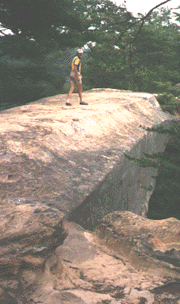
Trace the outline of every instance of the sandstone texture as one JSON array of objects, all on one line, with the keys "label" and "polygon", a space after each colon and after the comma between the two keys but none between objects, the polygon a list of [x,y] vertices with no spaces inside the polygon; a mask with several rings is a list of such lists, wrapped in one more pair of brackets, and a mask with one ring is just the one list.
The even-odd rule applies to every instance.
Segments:
[{"label": "sandstone texture", "polygon": [[[153,250],[158,250],[168,255],[168,251],[170,248],[178,251],[179,241],[179,222],[174,219],[170,219],[161,221],[156,221],[154,229],[153,220],[144,219],[130,212],[116,212],[106,216],[102,222],[93,233],[72,222],[65,222],[64,227],[68,231],[68,235],[63,244],[57,248],[53,255],[46,262],[44,269],[37,268],[36,270],[29,267],[21,270],[19,274],[19,284],[11,277],[7,286],[7,278],[5,282],[3,297],[7,296],[5,303],[0,296],[0,303],[4,304],[11,303],[24,304],[28,303],[55,304],[144,304],[163,304],[167,303],[176,304],[180,304],[180,267],[173,264],[171,259],[167,262],[161,261],[156,256],[152,256],[146,248],[146,243],[139,244],[131,239],[138,234],[141,229],[142,235],[142,240],[148,230],[151,234],[151,239],[156,240],[156,246]],[[162,241],[157,242],[158,231],[161,231]],[[174,229],[176,232],[171,243],[170,239]],[[17,289],[16,294],[12,292],[12,288]],[[7,302],[10,297],[15,302]],[[168,234],[167,227],[170,227],[170,233]],[[126,239],[126,250],[123,240]],[[122,224],[122,232],[119,226]],[[172,228],[169,222],[173,223]],[[11,292],[7,292],[11,287]],[[13,299],[14,294],[17,296]]]},{"label": "sandstone texture", "polygon": [[[168,262],[160,261],[156,255],[152,256],[146,248],[147,246],[146,242],[138,243],[132,239],[141,233],[142,241],[147,232],[151,233],[151,237],[156,245],[154,251],[158,250],[168,257],[168,250],[178,250],[179,246],[179,220],[171,219],[156,222],[154,227],[153,220],[144,219],[130,212],[116,212],[106,216],[102,222],[96,229],[94,233],[85,230],[80,226],[74,223],[65,222],[65,227],[69,233],[62,246],[58,247],[56,252],[61,261],[63,269],[59,278],[54,283],[54,291],[42,299],[42,295],[37,292],[31,296],[34,302],[51,303],[72,304],[76,303],[81,304],[139,304],[145,303],[152,304],[167,303],[180,304],[180,267],[173,264],[173,260],[169,260]],[[156,241],[161,236],[163,240]],[[122,241],[126,238],[126,244]],[[122,231],[120,227],[122,223]],[[175,235],[172,231],[176,231]]]},{"label": "sandstone texture", "polygon": [[[52,269],[55,266],[60,273],[61,265],[60,261],[56,255],[55,249],[62,244],[67,234],[67,233],[63,226],[63,214],[56,209],[34,202],[34,203],[23,200],[9,200],[6,204],[1,202],[0,205],[0,267],[0,303],[14,303],[13,301],[20,296],[24,297],[23,290],[30,281],[31,276],[35,282],[38,272],[42,276],[45,269],[50,262]],[[26,284],[21,284],[24,280],[24,276],[26,276]],[[28,303],[26,298],[25,303]]]},{"label": "sandstone texture", "polygon": [[163,221],[153,221],[144,218],[151,193],[141,187],[155,184],[150,175],[157,173],[150,169],[141,169],[124,157],[124,152],[140,157],[143,152],[163,151],[168,137],[144,131],[140,126],[150,127],[162,124],[166,126],[176,118],[162,111],[154,96],[146,93],[136,93],[107,89],[95,89],[84,93],[84,101],[88,102],[89,106],[79,106],[77,93],[72,96],[73,107],[65,107],[66,95],[60,95],[44,99],[0,113],[0,282],[0,304],[118,304],[169,303],[180,304],[180,247],[179,240],[180,230],[179,221],[171,218]]},{"label": "sandstone texture", "polygon": [[[180,304],[180,237],[180,221],[173,218],[153,221],[134,214],[125,210],[124,212],[114,212],[104,217],[101,224],[97,227],[93,233],[83,230],[82,227],[74,223],[66,223],[65,227],[69,230],[69,234],[62,246],[57,249],[57,253],[61,259],[65,272],[62,276],[61,286],[56,286],[62,296],[66,287],[66,300],[73,303],[72,299],[74,295],[78,297],[77,303],[96,304],[110,303],[111,304],[136,304],[149,303],[156,304],[163,303]],[[66,303],[65,299],[62,303]]]},{"label": "sandstone texture", "polygon": [[95,233],[100,241],[108,247],[128,258],[135,267],[143,269],[143,263],[147,271],[148,266],[153,273],[158,272],[159,266],[161,272],[164,266],[165,271],[169,266],[171,270],[178,273],[180,265],[180,221],[174,218],[170,218],[162,220],[152,220],[139,216],[128,211],[121,212],[117,211],[104,216],[101,224],[96,228]]},{"label": "sandstone texture", "polygon": [[10,201],[6,204],[0,203],[0,210],[1,217],[0,228],[0,268],[1,272],[15,274],[18,272],[21,265],[30,264],[37,266],[42,266],[44,263],[44,255],[46,255],[54,249],[61,245],[67,234],[64,229],[63,224],[63,215],[56,209],[50,208],[37,202],[31,203],[19,200],[17,201]]},{"label": "sandstone texture", "polygon": [[[164,150],[164,143],[167,137],[145,131],[139,126],[151,127],[162,123],[167,124],[175,117],[163,112],[153,95],[145,93],[138,93],[109,89],[94,89],[84,93],[84,100],[88,102],[89,106],[79,106],[78,97],[75,93],[72,99],[73,107],[65,106],[67,95],[59,95],[47,98],[19,107],[0,112],[0,196],[3,201],[25,199],[32,202],[36,201],[58,209],[63,212],[66,216],[70,214],[70,221],[76,219],[78,223],[89,229],[94,228],[100,221],[103,216],[115,210],[128,210],[145,216],[149,199],[151,193],[143,190],[142,186],[154,185],[154,181],[150,175],[155,172],[150,169],[141,169],[124,157],[124,151],[138,157],[144,152],[160,151]],[[81,210],[78,209],[75,215],[70,212],[83,203]]]}]

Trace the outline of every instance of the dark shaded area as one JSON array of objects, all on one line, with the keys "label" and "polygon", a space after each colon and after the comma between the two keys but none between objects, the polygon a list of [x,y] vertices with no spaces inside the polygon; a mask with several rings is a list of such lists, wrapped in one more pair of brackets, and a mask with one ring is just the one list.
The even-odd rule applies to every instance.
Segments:
[{"label": "dark shaded area", "polygon": [[7,292],[5,290],[0,296],[0,304],[18,304],[18,302],[15,297],[14,297]]},{"label": "dark shaded area", "polygon": [[40,59],[38,63],[38,57],[35,61],[27,60],[15,61],[8,59],[10,60],[0,60],[0,88],[1,92],[0,97],[0,111],[10,108],[20,106],[47,96],[55,95],[62,91],[63,86],[65,82],[65,78],[60,74],[53,72],[53,66],[49,67],[45,61],[41,60]]},{"label": "dark shaded area", "polygon": [[[68,74],[70,69],[70,62],[67,61],[68,51],[85,43],[88,38],[88,33],[82,34],[87,30],[86,17],[82,18],[80,11],[76,9],[76,5],[73,0],[54,0],[50,1],[38,0],[20,0],[10,1],[2,0],[0,6],[1,33],[0,42],[0,111],[10,108],[26,104],[44,97],[51,96],[62,93],[64,85],[66,81],[68,66]],[[66,63],[66,71],[64,71],[64,60]],[[8,32],[3,30],[8,28]]]},{"label": "dark shaded area", "polygon": [[[180,219],[180,189],[179,185],[180,179],[180,125],[178,121],[171,123],[169,128],[167,128],[162,125],[156,127],[150,128],[143,128],[150,132],[156,132],[160,134],[165,134],[169,136],[169,141],[165,145],[165,150],[162,152],[155,152],[151,154],[143,152],[144,156],[140,158],[131,157],[130,155],[125,154],[125,157],[131,161],[135,161],[139,167],[146,168],[154,168],[158,169],[158,173],[156,176],[152,176],[156,181],[154,192],[152,194],[149,201],[148,208],[147,217],[150,219],[163,219],[173,217]],[[152,190],[147,188],[148,191]]]},{"label": "dark shaded area", "polygon": [[[91,193],[82,203],[82,204],[70,212],[68,216],[68,220],[76,222],[84,228],[90,230],[94,230],[96,226],[100,223],[103,217],[107,214],[116,210],[123,210],[123,207],[120,198],[118,199],[119,192],[122,186],[122,182],[121,177],[117,176],[116,180],[115,177],[110,183],[108,180],[108,175],[96,188],[96,190]],[[106,184],[107,181],[107,189],[102,190],[102,184]]]},{"label": "dark shaded area", "polygon": [[180,220],[180,185],[179,187],[180,179],[180,138],[178,134],[179,130],[180,130],[180,126],[178,125],[176,134],[177,134],[175,138],[172,137],[166,147],[165,151],[160,155],[159,154],[160,165],[156,179],[156,184],[155,189],[149,201],[149,206],[148,210],[147,217],[151,219],[162,219],[172,217],[174,217]]},{"label": "dark shaded area", "polygon": [[157,287],[150,291],[156,294],[161,294],[166,292],[170,294],[174,294],[173,295],[178,293],[179,295],[180,293],[180,281],[177,279],[176,281],[168,282],[161,286]]}]

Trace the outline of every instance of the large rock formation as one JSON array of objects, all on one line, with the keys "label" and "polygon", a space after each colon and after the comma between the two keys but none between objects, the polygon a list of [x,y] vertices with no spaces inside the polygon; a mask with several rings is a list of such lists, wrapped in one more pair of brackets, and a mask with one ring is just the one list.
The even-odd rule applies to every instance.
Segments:
[{"label": "large rock formation", "polygon": [[126,257],[136,268],[149,270],[148,268],[154,273],[158,272],[160,267],[160,273],[164,267],[166,269],[170,266],[170,271],[175,272],[177,277],[179,277],[178,273],[180,265],[180,221],[174,218],[172,218],[161,220],[150,220],[127,211],[121,212],[116,211],[116,212],[106,215],[99,226],[95,230],[98,237],[99,241],[116,252]]},{"label": "large rock formation", "polygon": [[[148,133],[140,127],[140,124],[147,127],[163,124],[168,125],[174,117],[162,112],[154,96],[150,94],[98,89],[84,93],[84,100],[89,102],[89,106],[80,106],[77,102],[77,95],[74,95],[74,106],[69,108],[64,105],[66,96],[62,95],[40,100],[31,104],[8,110],[0,113],[0,195],[1,199],[0,208],[0,304],[27,304],[31,303],[54,304],[118,304],[169,303],[178,304],[180,298],[178,293],[180,277],[179,256],[179,221],[172,219],[153,222],[137,215],[145,215],[151,193],[141,188],[155,183],[150,175],[156,173],[148,169],[141,169],[124,157],[123,153],[127,152],[135,156],[140,156],[143,152],[160,151],[164,150],[164,142],[169,138],[153,133]],[[94,233],[85,230],[76,223],[81,223],[83,227],[93,229],[100,223]],[[137,213],[123,212],[109,213],[115,210],[127,210]],[[69,232],[67,237],[66,227]]]},{"label": "large rock formation", "polygon": [[0,113],[0,158],[1,166],[0,179],[1,197],[3,201],[10,199],[16,200],[21,198],[39,202],[57,208],[66,215],[80,205],[83,205],[75,212],[71,213],[70,219],[75,219],[85,227],[92,228],[96,226],[104,215],[115,210],[126,210],[145,215],[149,199],[151,193],[143,190],[142,186],[154,185],[154,181],[151,177],[152,171],[148,169],[140,169],[133,163],[126,159],[122,153],[127,152],[136,156],[140,156],[144,152],[159,151],[163,150],[166,137],[155,133],[148,133],[139,126],[149,127],[163,123],[168,124],[174,117],[162,111],[154,96],[146,93],[136,93],[107,89],[95,89],[84,93],[84,100],[88,101],[89,105],[85,107],[77,104],[78,97],[74,94],[73,107],[65,106],[66,95],[60,95],[45,99],[12,109]]}]

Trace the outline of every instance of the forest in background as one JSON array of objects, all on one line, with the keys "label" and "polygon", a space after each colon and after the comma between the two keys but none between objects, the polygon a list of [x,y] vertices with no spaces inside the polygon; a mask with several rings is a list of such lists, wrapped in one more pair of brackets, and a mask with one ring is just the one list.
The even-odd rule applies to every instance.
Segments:
[{"label": "forest in background", "polygon": [[[88,0],[54,0],[50,1],[42,0],[19,0],[11,1],[1,0],[0,7],[1,36],[0,41],[0,110],[21,105],[45,97],[60,94],[67,93],[69,89],[68,78],[71,66],[71,61],[77,48],[84,48],[85,52],[83,58],[82,72],[83,76],[83,89],[88,90],[92,88],[110,88],[155,93],[162,93],[167,90],[170,97],[166,97],[170,103],[174,103],[172,88],[175,84],[180,82],[180,22],[180,14],[176,13],[172,16],[172,9],[165,9],[159,5],[146,15],[139,14],[136,18],[124,7],[117,6],[110,1]],[[6,32],[3,28],[11,30],[12,35]]]},{"label": "forest in background", "polygon": [[[179,10],[172,16],[172,10],[163,8],[160,4],[153,8],[145,15],[139,14],[135,17],[123,7],[117,6],[110,1],[92,0],[16,0],[12,1],[0,0],[0,21],[1,25],[0,34],[0,87],[1,91],[0,100],[0,111],[53,95],[67,93],[69,89],[68,78],[71,66],[71,62],[77,48],[83,48],[85,52],[82,61],[83,87],[85,91],[94,88],[110,88],[143,92],[156,93],[162,109],[176,115],[180,97],[180,86],[175,86],[180,80],[180,17]],[[167,129],[161,127],[149,129],[147,131],[170,135],[173,139],[166,144],[165,151],[160,153],[146,154],[139,160],[126,155],[131,161],[136,161],[140,167],[154,167],[158,169],[158,174],[156,178],[156,187],[149,201],[148,217],[154,219],[162,219],[172,216],[180,219],[180,125],[177,121]],[[11,35],[2,29],[11,29]],[[161,3],[167,3],[171,0],[166,0]]]}]

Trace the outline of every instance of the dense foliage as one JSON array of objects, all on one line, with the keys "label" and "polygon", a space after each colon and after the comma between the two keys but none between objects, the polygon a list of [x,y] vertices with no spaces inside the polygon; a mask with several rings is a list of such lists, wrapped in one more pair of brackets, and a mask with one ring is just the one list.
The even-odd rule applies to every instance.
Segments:
[{"label": "dense foliage", "polygon": [[157,99],[160,104],[162,109],[165,111],[169,112],[170,114],[174,114],[178,112],[179,110],[180,92],[180,85],[178,84],[174,86],[173,87],[171,82],[156,82],[158,94],[157,97]]},{"label": "dense foliage", "polygon": [[[86,40],[83,33],[87,31],[87,25],[82,15],[76,8],[73,0],[54,0],[50,1],[44,0],[16,0],[12,1],[6,0],[1,0],[0,5],[0,20],[1,24],[0,51],[0,86],[1,90],[0,101],[0,110],[22,104],[43,97],[56,94],[61,92],[66,79],[62,70],[58,72],[54,60],[56,57],[54,54],[58,53],[61,58],[67,51],[67,47],[75,47],[83,44]],[[86,32],[86,37],[89,35]],[[5,31],[2,29],[9,29]]]},{"label": "dense foliage", "polygon": [[10,30],[14,35],[4,35],[1,39],[0,46],[2,53],[6,55],[8,54],[17,58],[25,57],[30,58],[37,58],[37,52],[39,53],[38,57],[43,54],[52,49],[56,46],[60,47],[71,46],[73,47],[78,40],[82,43],[81,35],[82,31],[86,29],[86,26],[82,19],[81,14],[75,9],[74,0],[53,0],[49,1],[45,0],[16,0],[12,1],[8,0],[1,0],[0,7],[0,20],[2,27]]},{"label": "dense foliage", "polygon": [[151,219],[162,219],[170,217],[174,217],[180,220],[180,189],[179,185],[180,179],[180,124],[177,122],[173,122],[169,129],[161,126],[154,128],[147,128],[146,130],[150,132],[157,132],[161,134],[165,134],[169,136],[169,139],[166,144],[165,151],[163,152],[155,152],[151,154],[145,153],[144,152],[144,156],[139,159],[125,155],[128,158],[132,161],[135,161],[140,167],[145,168],[150,167],[157,168],[158,172],[157,176],[153,176],[156,180],[155,189],[149,201],[149,206],[148,210],[147,217]]},{"label": "dense foliage", "polygon": [[[163,8],[151,13],[146,19],[139,33],[139,25],[134,17],[130,16],[128,24],[134,24],[134,26],[125,33],[121,39],[124,24],[115,22],[114,15],[117,17],[118,13],[111,14],[111,18],[114,19],[113,25],[107,21],[107,26],[103,29],[99,30],[99,39],[96,44],[96,46],[92,48],[84,70],[84,82],[87,87],[111,87],[119,89],[129,89],[135,91],[142,91],[154,93],[158,93],[156,82],[170,82],[174,85],[180,81],[180,34],[178,25],[172,22],[170,10]],[[121,20],[128,17],[124,16]]]},{"label": "dense foliage", "polygon": [[[6,0],[1,0],[0,7],[1,36],[0,41],[0,85],[1,89],[0,104],[0,110],[9,107],[47,96],[67,92],[68,88],[66,80],[69,74],[71,60],[75,48],[89,45],[83,64],[83,82],[84,90],[96,87],[108,87],[120,89],[129,89],[135,91],[144,91],[158,93],[156,82],[171,82],[173,86],[180,78],[180,63],[179,26],[172,22],[171,10],[163,9],[155,10],[146,16],[140,15],[136,18],[123,7],[119,7],[108,0],[54,0],[50,1],[44,0],[16,0],[12,1]],[[3,28],[11,30],[11,34],[3,30]],[[179,13],[176,18],[179,20]]]}]

